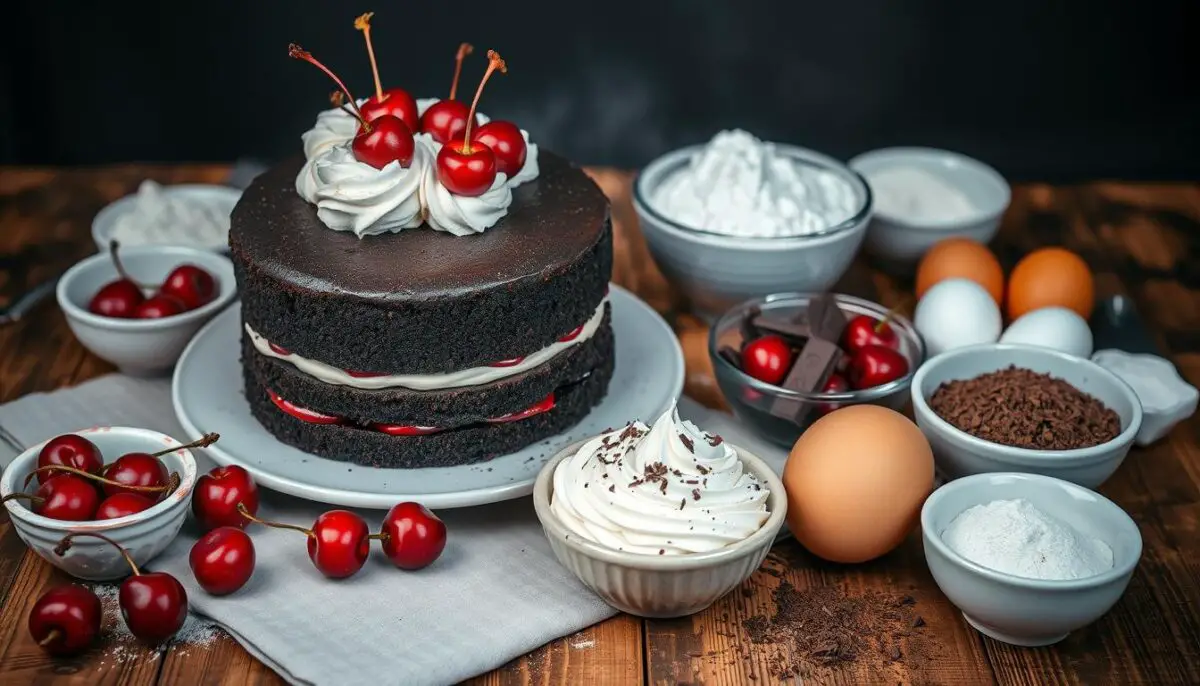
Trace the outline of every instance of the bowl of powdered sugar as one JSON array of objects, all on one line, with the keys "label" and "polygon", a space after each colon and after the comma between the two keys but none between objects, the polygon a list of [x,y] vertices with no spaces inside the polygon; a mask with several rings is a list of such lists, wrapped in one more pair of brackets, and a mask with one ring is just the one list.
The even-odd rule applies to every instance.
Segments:
[{"label": "bowl of powdered sugar", "polygon": [[634,184],[634,202],[649,249],[661,270],[690,300],[698,313],[711,319],[739,302],[780,291],[825,292],[845,273],[863,241],[872,206],[871,191],[863,179],[838,160],[805,148],[760,140],[743,130],[721,131],[707,143],[673,151],[648,164]]},{"label": "bowl of powdered sugar", "polygon": [[1018,473],[990,473],[961,478],[943,485],[928,498],[920,514],[926,562],[939,588],[962,612],[966,621],[980,632],[999,641],[1022,646],[1044,646],[1058,642],[1074,631],[1094,622],[1110,610],[1124,593],[1141,555],[1142,541],[1137,525],[1118,505],[1089,489],[1052,477]]}]

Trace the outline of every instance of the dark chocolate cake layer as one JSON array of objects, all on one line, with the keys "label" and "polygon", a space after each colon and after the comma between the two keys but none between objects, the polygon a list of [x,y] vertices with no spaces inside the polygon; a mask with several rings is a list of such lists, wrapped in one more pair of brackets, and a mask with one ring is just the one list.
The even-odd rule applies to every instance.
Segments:
[{"label": "dark chocolate cake layer", "polygon": [[564,431],[580,421],[603,399],[612,373],[613,364],[611,355],[585,379],[556,391],[556,405],[550,411],[517,421],[497,424],[475,424],[425,436],[393,436],[372,430],[351,426],[308,423],[295,418],[276,407],[263,389],[258,388],[249,365],[244,365],[250,407],[257,420],[280,441],[304,451],[330,459],[376,467],[393,468],[447,467],[478,462],[512,452]]},{"label": "dark chocolate cake layer", "polygon": [[268,340],[304,357],[354,371],[389,373],[443,373],[525,355],[541,349],[588,319],[604,295],[612,268],[612,239],[607,200],[589,177],[562,158],[544,151],[539,156],[540,178],[517,187],[507,216],[481,234],[462,237],[424,227],[360,239],[352,233],[330,230],[318,219],[315,208],[295,193],[295,179],[303,160],[297,157],[264,173],[246,190],[231,216],[230,245],[247,323]]},{"label": "dark chocolate cake layer", "polygon": [[251,369],[259,387],[265,386],[296,405],[339,417],[348,417],[359,421],[444,427],[464,425],[523,410],[535,404],[555,389],[579,379],[613,359],[614,344],[610,312],[606,312],[600,326],[590,339],[563,351],[542,365],[522,373],[486,384],[441,390],[416,391],[402,388],[368,390],[323,382],[297,369],[292,364],[259,353],[244,334],[242,347],[243,365]]}]

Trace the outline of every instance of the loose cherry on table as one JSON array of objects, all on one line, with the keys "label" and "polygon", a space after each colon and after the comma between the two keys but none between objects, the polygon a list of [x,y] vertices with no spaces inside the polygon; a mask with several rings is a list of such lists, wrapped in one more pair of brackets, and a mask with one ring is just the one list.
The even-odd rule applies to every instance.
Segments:
[{"label": "loose cherry on table", "polygon": [[109,496],[100,502],[93,519],[99,520],[114,519],[138,513],[146,510],[156,505],[154,500],[138,493],[124,492]]},{"label": "loose cherry on table", "polygon": [[744,372],[754,378],[769,384],[777,385],[785,378],[794,360],[794,354],[791,347],[783,337],[771,334],[759,337],[746,343],[741,354]]},{"label": "loose cherry on table", "polygon": [[[4,501],[12,499],[28,499],[32,505],[31,509],[34,513],[48,518],[65,521],[92,521],[101,501],[97,489],[84,477],[72,472],[68,474],[60,474],[40,485],[33,494],[21,492],[13,493],[5,497]],[[59,467],[60,470],[73,468]]]},{"label": "loose cherry on table", "polygon": [[127,627],[134,636],[149,643],[158,643],[175,635],[183,625],[187,615],[188,604],[186,591],[176,578],[164,572],[153,572],[143,573],[134,562],[128,551],[111,539],[101,534],[88,532],[77,532],[66,535],[54,550],[55,554],[62,556],[71,548],[73,539],[81,537],[92,537],[105,541],[118,549],[132,570],[132,575],[122,582],[118,595],[118,602]]},{"label": "loose cherry on table", "polygon": [[470,197],[482,195],[492,186],[497,174],[497,159],[491,147],[472,141],[472,126],[475,120],[475,112],[484,87],[492,75],[498,70],[502,73],[507,73],[506,63],[494,50],[488,50],[489,65],[478,87],[470,109],[465,130],[461,138],[455,138],[445,143],[437,155],[436,169],[439,182],[454,194]]},{"label": "loose cherry on table", "polygon": [[294,530],[305,534],[308,539],[308,554],[315,567],[328,578],[339,579],[351,576],[361,569],[369,552],[370,536],[367,524],[359,515],[346,510],[332,510],[319,515],[311,530],[300,526],[263,520],[254,515],[242,504],[237,507],[242,515],[252,521],[269,527]]},{"label": "loose cherry on table", "polygon": [[415,101],[407,91],[399,88],[383,90],[370,33],[370,21],[374,13],[369,11],[355,19],[355,28],[363,32],[373,75],[375,88],[375,95],[367,99],[361,106],[361,112],[366,121],[372,122],[383,116],[395,117],[405,124],[410,134],[418,130],[420,122]]},{"label": "loose cherry on table", "polygon": [[409,167],[415,151],[415,142],[412,135],[412,130],[401,118],[388,114],[381,114],[368,121],[351,93],[341,80],[333,72],[298,45],[290,44],[289,57],[306,61],[320,69],[336,83],[349,102],[348,112],[358,119],[360,125],[350,146],[355,159],[377,169],[381,169],[393,162],[398,162],[403,167]]},{"label": "loose cherry on table", "polygon": [[881,320],[867,315],[857,315],[847,323],[843,336],[842,346],[847,353],[852,355],[864,347],[870,345],[878,345],[895,349],[899,348],[899,337],[890,322],[890,313]]},{"label": "loose cherry on table", "polygon": [[885,384],[900,378],[907,374],[909,369],[908,361],[898,350],[882,345],[868,345],[858,350],[851,358],[847,370],[847,378],[854,389],[871,388]]},{"label": "loose cherry on table", "polygon": [[432,564],[442,553],[446,545],[447,531],[444,522],[425,507],[415,502],[406,502],[395,505],[386,515],[379,538],[384,553],[397,567],[406,570],[417,570]]},{"label": "loose cherry on table", "polygon": [[103,614],[101,602],[94,592],[80,585],[72,584],[50,589],[37,600],[30,612],[28,623],[29,632],[36,643],[47,652],[53,655],[71,655],[79,653],[91,646],[99,633]]},{"label": "loose cherry on table", "polygon": [[95,474],[99,473],[103,467],[103,456],[98,447],[91,440],[76,434],[65,434],[56,437],[47,442],[39,452],[37,465],[40,470],[38,474],[39,484],[66,472],[48,470],[51,466],[64,466]]},{"label": "loose cherry on table", "polygon": [[438,142],[443,144],[462,136],[467,127],[468,117],[472,117],[472,122],[477,123],[469,107],[455,99],[464,59],[475,50],[471,44],[465,42],[460,44],[456,56],[454,73],[448,98],[432,104],[420,118],[420,131],[429,135]]},{"label": "loose cherry on table", "polygon": [[197,521],[203,529],[207,531],[223,527],[245,528],[251,520],[243,516],[238,506],[244,506],[251,515],[257,515],[259,507],[259,496],[257,487],[252,477],[244,468],[234,465],[229,465],[216,468],[198,478],[192,497],[192,510]]},{"label": "loose cherry on table", "polygon": [[189,555],[189,565],[198,584],[210,595],[227,595],[241,589],[253,574],[256,558],[252,540],[242,529],[230,526],[222,526],[209,531],[194,544]]}]

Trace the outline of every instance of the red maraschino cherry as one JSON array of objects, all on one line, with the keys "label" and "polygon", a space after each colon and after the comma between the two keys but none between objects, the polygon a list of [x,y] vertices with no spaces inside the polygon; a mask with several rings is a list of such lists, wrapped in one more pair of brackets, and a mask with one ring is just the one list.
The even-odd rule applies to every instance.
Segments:
[{"label": "red maraschino cherry", "polygon": [[135,310],[146,298],[141,286],[126,273],[118,255],[119,243],[115,240],[110,243],[109,254],[118,273],[119,278],[104,285],[89,301],[88,309],[91,313],[103,316],[117,318],[132,318]]},{"label": "red maraschino cherry", "polygon": [[420,124],[417,105],[409,93],[401,88],[383,89],[370,34],[370,21],[375,13],[369,11],[355,19],[354,27],[363,32],[373,75],[376,94],[368,99],[361,105],[361,112],[364,119],[370,123],[384,116],[391,116],[397,118],[406,125],[410,135],[417,130]]},{"label": "red maraschino cherry", "polygon": [[[49,518],[64,521],[92,521],[100,501],[98,490],[87,480],[74,472],[61,474],[41,484],[33,494],[18,492],[5,496],[4,501],[12,499],[28,499],[31,503],[31,508],[34,513]],[[61,467],[57,470],[70,470],[71,468]]]},{"label": "red maraschino cherry", "polygon": [[50,589],[40,597],[31,610],[28,620],[29,631],[35,642],[47,652],[53,655],[73,655],[86,650],[95,640],[100,630],[103,613],[101,602],[94,592],[80,585],[71,584]]},{"label": "red maraschino cherry", "polygon": [[868,315],[859,315],[853,318],[848,322],[843,335],[842,347],[848,354],[852,355],[868,345],[880,345],[894,349],[899,349],[899,337],[889,321],[891,312],[882,319],[876,319]]},{"label": "red maraschino cherry", "polygon": [[470,108],[455,99],[462,67],[465,57],[473,52],[473,46],[463,41],[458,48],[453,79],[448,98],[434,103],[427,108],[420,121],[420,131],[428,134],[438,142],[444,144],[461,136],[467,128],[467,120],[471,115]]},{"label": "red maraschino cherry", "polygon": [[472,197],[483,195],[492,185],[497,175],[497,164],[496,157],[490,148],[471,140],[475,112],[484,87],[494,71],[507,72],[505,61],[494,50],[488,50],[489,64],[474,97],[463,136],[447,142],[438,153],[436,164],[438,180],[451,192],[458,195]]},{"label": "red maraschino cherry", "polygon": [[166,295],[174,298],[182,304],[186,310],[196,309],[210,302],[216,297],[218,289],[216,282],[211,274],[202,268],[192,264],[183,264],[172,270],[159,289],[159,295]]},{"label": "red maraschino cherry", "polygon": [[777,385],[786,377],[795,356],[787,341],[777,335],[766,335],[748,342],[742,350],[743,370],[748,375],[769,384]]},{"label": "red maraschino cherry", "polygon": [[98,447],[85,437],[75,434],[64,434],[54,438],[45,444],[39,453],[37,465],[40,470],[38,474],[38,482],[42,483],[64,473],[46,469],[55,466],[65,466],[91,473],[97,474],[103,469],[103,457]]},{"label": "red maraschino cherry", "polygon": [[147,510],[155,505],[155,501],[141,494],[125,492],[106,497],[97,508],[94,518],[98,520],[114,519],[127,516]]},{"label": "red maraschino cherry", "polygon": [[189,309],[182,301],[170,295],[160,292],[140,303],[133,311],[132,318],[143,319],[157,319],[181,314]]},{"label": "red maraschino cherry", "polygon": [[259,496],[257,487],[252,477],[244,468],[235,465],[219,466],[199,477],[196,483],[192,499],[192,510],[197,521],[205,531],[223,527],[245,528],[250,522],[238,509],[239,504],[244,506],[251,515],[256,515],[259,508]]},{"label": "red maraschino cherry", "polygon": [[198,584],[210,595],[227,595],[241,589],[253,574],[256,557],[252,540],[242,529],[233,527],[219,527],[202,536],[192,547],[189,556],[189,565]]},{"label": "red maraschino cherry", "polygon": [[357,160],[380,170],[392,162],[397,162],[403,167],[410,166],[415,149],[415,142],[412,136],[412,130],[401,119],[387,114],[383,114],[368,122],[357,105],[355,99],[341,79],[309,53],[296,44],[290,44],[289,49],[289,57],[306,61],[320,69],[337,84],[349,102],[350,111],[361,123],[351,145],[352,152]]},{"label": "red maraschino cherry", "polygon": [[370,535],[366,522],[358,515],[346,510],[332,510],[319,515],[311,530],[300,526],[263,520],[253,515],[243,506],[239,504],[239,509],[244,516],[252,521],[269,527],[299,531],[308,537],[308,551],[310,559],[318,570],[328,578],[339,579],[351,576],[361,569],[369,553]]},{"label": "red maraschino cherry", "polygon": [[395,505],[388,513],[384,520],[381,534],[372,537],[380,539],[383,552],[399,569],[416,570],[432,564],[442,553],[446,545],[447,530],[443,521],[422,505],[414,502],[406,502]]},{"label": "red maraschino cherry", "polygon": [[851,358],[847,370],[847,378],[854,389],[863,389],[877,387],[905,376],[909,369],[908,361],[898,350],[882,345],[868,345],[858,350]]},{"label": "red maraschino cherry", "polygon": [[183,625],[187,615],[188,603],[185,588],[172,576],[163,572],[143,573],[134,562],[128,551],[107,536],[89,532],[70,533],[62,539],[54,551],[59,556],[65,555],[75,537],[92,537],[105,541],[118,549],[132,570],[132,575],[124,580],[119,588],[118,601],[127,627],[134,636],[149,643],[158,643],[175,635]]},{"label": "red maraschino cherry", "polygon": [[524,166],[527,154],[527,146],[519,127],[508,121],[493,120],[478,127],[472,136],[473,142],[480,143],[490,148],[495,156],[498,173],[503,173],[510,179],[518,173]]}]

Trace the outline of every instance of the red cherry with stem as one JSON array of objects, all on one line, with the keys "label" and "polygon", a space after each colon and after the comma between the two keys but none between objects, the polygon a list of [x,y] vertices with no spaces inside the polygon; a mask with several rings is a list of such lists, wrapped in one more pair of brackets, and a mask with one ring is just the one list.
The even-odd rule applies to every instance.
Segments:
[{"label": "red cherry with stem", "polygon": [[125,271],[118,255],[119,243],[115,240],[110,242],[110,256],[118,273],[118,279],[103,286],[91,299],[88,306],[89,313],[116,318],[129,318],[134,316],[134,310],[146,298],[141,285],[129,277]]},{"label": "red cherry with stem", "polygon": [[862,348],[868,345],[879,345],[895,349],[899,349],[899,339],[895,329],[889,324],[890,312],[882,320],[866,315],[858,315],[849,321],[844,332],[842,346],[847,353],[852,355]]},{"label": "red cherry with stem", "polygon": [[[351,146],[357,160],[376,168],[382,168],[393,161],[398,161],[403,165],[411,161],[414,149],[411,129],[399,118],[381,115],[374,121],[367,121],[356,103],[355,99],[343,82],[329,69],[296,44],[290,44],[289,49],[289,57],[306,61],[320,69],[336,83],[349,101],[350,113],[359,120],[360,126]],[[378,128],[384,130],[382,135],[372,135]],[[408,131],[406,139],[404,131]]]},{"label": "red cherry with stem", "polygon": [[417,570],[432,564],[442,553],[446,544],[447,530],[443,521],[422,505],[414,502],[405,502],[395,505],[388,513],[384,520],[381,533],[373,538],[379,538],[384,553],[397,567],[407,570]]},{"label": "red cherry with stem", "polygon": [[138,493],[126,487],[130,486],[161,489],[167,485],[170,475],[164,463],[149,453],[128,453],[120,457],[105,468],[102,476],[111,483],[102,483],[103,492],[109,496],[121,493]]},{"label": "red cherry with stem", "polygon": [[488,50],[489,64],[475,94],[462,138],[447,142],[438,153],[436,164],[438,180],[451,192],[463,196],[473,197],[481,195],[487,191],[495,180],[497,171],[495,155],[488,146],[472,142],[472,125],[475,120],[475,112],[484,87],[492,75],[498,70],[502,73],[507,73],[506,63],[494,50]]},{"label": "red cherry with stem", "polygon": [[209,531],[194,544],[189,555],[189,564],[197,582],[207,593],[218,596],[231,594],[243,587],[253,574],[256,558],[254,546],[250,537],[240,528],[224,526]]},{"label": "red cherry with stem", "polygon": [[[833,372],[829,377],[821,389],[821,393],[842,393],[847,392],[850,388],[849,384],[845,378],[837,372]],[[817,411],[823,415],[838,409],[841,405],[837,403],[822,403],[817,406]]]},{"label": "red cherry with stem", "polygon": [[252,477],[244,468],[234,465],[218,467],[199,477],[193,492],[192,503],[192,511],[198,523],[205,531],[223,527],[244,528],[251,522],[239,512],[238,506],[242,505],[253,515],[257,514],[259,507],[259,496],[257,487]]},{"label": "red cherry with stem", "polygon": [[158,319],[182,314],[188,309],[183,302],[171,295],[160,292],[140,303],[133,311],[133,318],[142,319]]},{"label": "red cherry with stem", "polygon": [[748,342],[742,350],[743,371],[752,377],[769,384],[777,385],[785,378],[794,360],[794,355],[790,346],[785,339],[776,335],[766,335]]},{"label": "red cherry with stem", "polygon": [[95,487],[83,477],[71,473],[62,474],[41,484],[32,495],[24,492],[13,493],[5,497],[1,503],[13,499],[28,499],[32,505],[31,509],[36,514],[49,518],[64,521],[92,521],[101,499]]},{"label": "red cherry with stem", "polygon": [[518,173],[524,166],[527,154],[527,146],[519,127],[510,122],[494,120],[477,128],[472,136],[473,142],[482,144],[491,149],[496,159],[496,165],[498,173],[504,173],[510,179]]},{"label": "red cherry with stem", "polygon": [[183,625],[187,615],[188,603],[185,589],[175,577],[161,572],[143,573],[134,562],[128,551],[107,536],[89,532],[78,532],[65,535],[53,552],[62,557],[71,546],[74,538],[91,537],[105,541],[118,549],[130,567],[133,575],[124,580],[119,588],[118,601],[126,626],[135,637],[150,643],[158,643],[175,635]]},{"label": "red cherry with stem", "polygon": [[160,295],[172,296],[182,304],[186,310],[196,309],[212,301],[216,296],[218,291],[217,284],[214,278],[209,272],[198,266],[189,264],[179,266],[172,270],[163,283],[159,290]]},{"label": "red cherry with stem", "polygon": [[897,350],[881,345],[869,345],[862,348],[852,356],[847,369],[847,376],[852,387],[856,389],[874,388],[905,376],[909,370],[909,364],[906,358]]},{"label": "red cherry with stem", "polygon": [[455,99],[462,67],[465,57],[473,52],[473,46],[465,42],[460,44],[456,56],[454,75],[448,98],[432,104],[421,117],[420,131],[428,134],[436,141],[443,144],[462,136],[467,127],[467,119],[472,116],[470,108]]},{"label": "red cherry with stem", "polygon": [[79,653],[91,646],[99,633],[103,612],[101,602],[94,592],[80,585],[72,584],[50,589],[38,599],[31,610],[28,620],[29,631],[35,642],[47,652],[53,655],[71,655]]},{"label": "red cherry with stem", "polygon": [[328,578],[337,579],[349,577],[361,569],[369,553],[370,535],[366,522],[355,513],[345,510],[332,510],[319,515],[311,529],[289,524],[267,521],[250,514],[244,506],[238,505],[240,512],[250,520],[269,527],[294,530],[304,533],[308,538],[308,551],[310,559],[318,570]]},{"label": "red cherry with stem", "polygon": [[[392,116],[404,123],[411,137],[412,132],[418,130],[419,123],[418,110],[415,101],[407,91],[399,88],[383,90],[370,33],[370,20],[373,16],[374,12],[368,12],[355,19],[355,28],[363,32],[373,75],[376,94],[363,103],[361,110],[363,117],[370,123],[383,116]],[[402,163],[405,167],[408,163]]]},{"label": "red cherry with stem", "polygon": [[[38,469],[44,469],[55,466],[65,466],[91,473],[99,473],[103,467],[103,457],[98,447],[88,439],[76,434],[65,434],[53,438],[43,446],[38,456]],[[39,484],[63,473],[54,471],[38,472]]]},{"label": "red cherry with stem", "polygon": [[94,518],[98,520],[115,519],[147,510],[155,505],[155,501],[141,494],[127,492],[115,494],[104,499],[97,508]]}]

